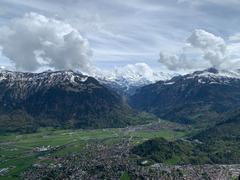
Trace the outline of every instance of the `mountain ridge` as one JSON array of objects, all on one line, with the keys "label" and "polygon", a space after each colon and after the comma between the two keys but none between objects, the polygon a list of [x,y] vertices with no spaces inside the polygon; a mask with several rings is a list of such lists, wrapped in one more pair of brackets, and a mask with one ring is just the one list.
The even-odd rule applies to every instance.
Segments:
[{"label": "mountain ridge", "polygon": [[157,72],[150,76],[146,76],[139,74],[135,74],[137,75],[133,76],[132,73],[121,74],[123,73],[117,74],[104,75],[101,77],[96,77],[102,84],[119,93],[119,94],[128,96],[134,94],[137,89],[139,88],[147,85],[152,84],[160,80],[167,80],[174,76],[173,74],[165,73],[161,72]]},{"label": "mountain ridge", "polygon": [[137,116],[137,112],[133,111],[127,104],[125,104],[121,96],[99,83],[95,78],[71,71],[48,71],[40,73],[12,72],[14,71],[0,71],[0,124],[7,129],[6,125],[10,125],[9,128],[18,129],[21,127],[21,121],[28,127],[30,128],[42,126],[53,126],[79,128],[95,128],[122,127],[131,124]]},{"label": "mountain ridge", "polygon": [[135,108],[139,110],[145,110],[156,115],[161,118],[184,123],[197,123],[201,121],[206,124],[209,121],[217,121],[225,112],[233,110],[236,106],[240,105],[240,76],[236,73],[229,73],[212,68],[184,75],[176,76],[169,80],[165,81],[159,81],[153,84],[148,85],[138,89],[134,95],[130,97],[129,103]]}]

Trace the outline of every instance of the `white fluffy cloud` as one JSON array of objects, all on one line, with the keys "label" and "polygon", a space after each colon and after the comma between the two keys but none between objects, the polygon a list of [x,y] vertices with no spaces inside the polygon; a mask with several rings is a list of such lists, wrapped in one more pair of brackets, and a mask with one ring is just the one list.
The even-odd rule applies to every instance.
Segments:
[{"label": "white fluffy cloud", "polygon": [[170,70],[188,69],[191,69],[195,67],[196,65],[195,61],[188,59],[185,53],[181,53],[177,55],[175,54],[171,55],[166,53],[161,52],[159,62],[164,65]]},{"label": "white fluffy cloud", "polygon": [[147,65],[146,63],[137,63],[135,64],[129,64],[125,66],[119,68],[115,68],[114,71],[114,75],[118,77],[122,77],[128,79],[139,79],[146,78],[146,79],[151,81],[155,81],[155,78],[157,78],[157,75],[152,68]]},{"label": "white fluffy cloud", "polygon": [[139,84],[143,84],[147,82],[155,82],[159,80],[165,80],[170,78],[171,76],[172,78],[172,74],[160,72],[153,70],[150,66],[145,63],[136,63],[134,64],[128,64],[124,66],[116,67],[112,70],[107,70],[103,71],[98,69],[95,75],[95,76],[100,78],[101,79],[106,79],[114,81],[119,81],[123,82],[126,81],[126,83],[133,83],[133,84],[137,82]]},{"label": "white fluffy cloud", "polygon": [[8,57],[18,70],[35,71],[42,67],[49,67],[57,70],[66,69],[79,69],[86,72],[89,72],[91,68],[91,63],[90,59],[92,53],[87,40],[83,38],[79,32],[69,24],[55,19],[45,17],[45,16],[35,13],[27,13],[21,18],[14,19],[10,21],[8,25],[0,28],[0,45],[4,56]]},{"label": "white fluffy cloud", "polygon": [[215,35],[200,29],[196,29],[192,34],[187,40],[188,43],[194,48],[200,49],[203,53],[203,58],[208,61],[209,61],[212,66],[214,67],[218,67],[225,61],[226,47],[225,41],[220,37],[216,36]]},{"label": "white fluffy cloud", "polygon": [[[182,48],[182,52],[179,54],[171,55],[167,55],[163,53],[160,53],[160,57],[159,62],[164,65],[169,69],[171,70],[188,69],[198,69],[211,67],[220,68],[224,63],[225,65],[228,57],[227,48],[228,47],[224,39],[206,31],[205,30],[197,29],[191,34],[189,38],[187,38],[186,45],[186,46]],[[192,53],[187,53],[187,52],[191,52]]]}]

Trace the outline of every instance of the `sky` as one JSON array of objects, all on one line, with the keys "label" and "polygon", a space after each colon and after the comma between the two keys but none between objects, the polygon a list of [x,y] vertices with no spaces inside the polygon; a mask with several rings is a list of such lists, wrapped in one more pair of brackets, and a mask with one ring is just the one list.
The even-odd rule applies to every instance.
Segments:
[{"label": "sky", "polygon": [[141,63],[157,71],[163,71],[184,72],[212,67],[231,69],[240,67],[240,34],[240,0],[234,0],[131,0],[125,1],[119,0],[0,0],[0,66],[9,67],[24,71],[37,71],[48,68],[59,69],[79,69],[86,72],[117,69],[131,64],[135,65]]}]

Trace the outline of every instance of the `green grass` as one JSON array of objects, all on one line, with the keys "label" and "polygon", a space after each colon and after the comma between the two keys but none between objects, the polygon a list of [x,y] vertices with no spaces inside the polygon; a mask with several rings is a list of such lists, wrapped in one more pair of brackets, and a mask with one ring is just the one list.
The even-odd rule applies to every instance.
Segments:
[{"label": "green grass", "polygon": [[172,140],[183,137],[186,135],[186,132],[182,131],[176,131],[165,129],[167,130],[155,131],[141,131],[132,133],[131,135],[134,137],[142,138],[146,139],[150,139],[158,137],[162,137],[168,140]]},{"label": "green grass", "polygon": [[210,139],[207,141],[200,143],[196,141],[184,140],[180,139],[173,141],[168,141],[162,138],[156,138],[149,140],[145,141],[142,143],[135,146],[132,150],[133,153],[139,155],[142,159],[147,160],[152,160],[158,163],[163,163],[171,165],[175,165],[192,164],[196,165],[211,164],[238,164],[240,161],[240,147],[238,139],[222,139],[224,140],[218,139]]},{"label": "green grass", "polygon": [[131,178],[128,173],[129,172],[124,172],[120,178],[120,180],[131,180]]},{"label": "green grass", "polygon": [[142,130],[126,132],[121,129],[109,129],[87,130],[55,130],[51,128],[47,128],[41,129],[38,132],[30,134],[16,134],[0,135],[0,169],[12,167],[6,176],[0,176],[0,179],[19,179],[20,174],[29,167],[35,163],[40,162],[39,157],[47,156],[50,152],[44,153],[35,152],[33,148],[45,146],[58,147],[63,147],[58,150],[50,153],[50,156],[64,156],[71,153],[80,153],[84,148],[87,142],[91,140],[97,140],[102,142],[107,145],[111,145],[116,143],[123,138],[128,138],[132,137],[132,143],[135,144],[142,142],[145,140],[150,139],[157,137],[162,137],[171,140],[176,139],[182,137],[186,135],[186,133],[182,131],[177,131],[165,129],[157,131],[144,131]]}]

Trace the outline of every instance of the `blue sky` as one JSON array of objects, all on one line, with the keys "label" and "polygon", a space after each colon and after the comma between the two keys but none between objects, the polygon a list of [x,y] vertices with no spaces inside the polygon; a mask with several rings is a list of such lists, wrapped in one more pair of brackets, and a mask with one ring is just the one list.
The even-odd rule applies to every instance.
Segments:
[{"label": "blue sky", "polygon": [[[32,12],[37,13],[49,18],[53,18],[70,25],[74,28],[78,30],[82,37],[88,40],[92,53],[91,59],[97,67],[108,69],[116,66],[120,66],[142,62],[146,63],[154,69],[166,69],[165,65],[158,62],[160,52],[171,54],[176,54],[181,53],[186,44],[186,39],[197,29],[201,29],[223,39],[228,44],[229,38],[236,35],[240,30],[240,0],[141,0],[129,0],[127,1],[119,0],[28,0],[24,1],[20,0],[0,0],[0,26],[6,26],[15,18],[21,18],[27,13]],[[0,55],[0,64],[6,65],[6,58]]]}]

